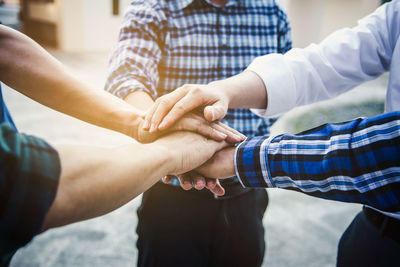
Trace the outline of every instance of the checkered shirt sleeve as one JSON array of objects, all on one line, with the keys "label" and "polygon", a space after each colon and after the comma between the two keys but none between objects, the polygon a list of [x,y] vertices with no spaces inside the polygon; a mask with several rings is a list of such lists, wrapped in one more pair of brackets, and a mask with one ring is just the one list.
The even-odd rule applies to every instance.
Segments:
[{"label": "checkered shirt sleeve", "polygon": [[323,125],[308,131],[294,135],[290,134],[285,134],[274,137],[260,137],[250,138],[238,146],[235,157],[235,164],[238,177],[245,187],[274,187],[288,189],[305,193],[309,195],[326,199],[366,204],[381,210],[391,212],[400,211],[400,112],[392,112],[365,119],[357,119],[349,122]]}]

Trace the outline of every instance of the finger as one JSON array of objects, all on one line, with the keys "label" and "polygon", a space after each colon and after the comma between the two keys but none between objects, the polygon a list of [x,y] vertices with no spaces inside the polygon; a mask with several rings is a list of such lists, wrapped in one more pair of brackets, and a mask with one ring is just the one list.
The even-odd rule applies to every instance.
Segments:
[{"label": "finger", "polygon": [[177,89],[172,92],[157,99],[156,102],[157,105],[153,106],[153,107],[149,115],[146,119],[146,126],[149,126],[150,129],[158,129],[159,124],[169,110],[183,97],[187,94],[188,90],[188,86],[184,86]]},{"label": "finger", "polygon": [[147,112],[145,118],[144,124],[143,125],[143,129],[148,130],[150,129],[151,125],[151,121],[154,113],[156,112],[158,104],[160,103],[156,102],[152,105],[152,106]]},{"label": "finger", "polygon": [[158,129],[160,123],[165,116],[171,109],[181,98],[185,96],[185,95],[188,90],[183,87],[180,87],[183,89],[178,89],[172,92],[157,99],[157,104],[156,108],[153,113],[150,122],[150,132],[155,131]]},{"label": "finger", "polygon": [[209,121],[215,121],[222,120],[225,116],[227,112],[228,107],[228,103],[226,103],[222,101],[218,101],[212,105],[204,107],[204,117]]},{"label": "finger", "polygon": [[210,191],[215,188],[216,184],[216,179],[214,179],[206,178],[206,188],[210,190]]},{"label": "finger", "polygon": [[[208,137],[217,141],[222,141],[226,139],[227,135],[223,132],[217,129],[203,118],[202,117],[197,115],[191,114],[190,117],[185,117],[179,120],[171,129],[174,130],[185,130],[195,132],[207,137]],[[221,128],[223,131],[227,131],[225,129]]]},{"label": "finger", "polygon": [[200,106],[204,104],[203,100],[204,99],[190,92],[183,97],[169,110],[168,114],[164,117],[158,128],[161,130],[167,129],[169,127],[185,114]]},{"label": "finger", "polygon": [[206,182],[204,177],[199,174],[195,173],[197,174],[193,175],[193,181],[195,189],[200,190],[201,190],[206,186]]},{"label": "finger", "polygon": [[225,194],[225,190],[222,186],[219,181],[219,179],[216,179],[216,186],[210,191],[212,192],[216,195],[219,196],[223,196]]},{"label": "finger", "polygon": [[192,185],[191,174],[189,173],[184,173],[186,174],[179,175],[177,176],[182,188],[185,190],[189,190],[192,189]]},{"label": "finger", "polygon": [[164,176],[162,179],[162,181],[164,184],[168,184],[172,181],[172,177],[174,176],[166,175],[168,176]]},{"label": "finger", "polygon": [[217,122],[218,123],[213,123],[212,126],[214,129],[225,134],[227,137],[226,139],[228,142],[235,143],[239,142],[244,141],[245,138],[238,132],[232,128],[221,123]]},{"label": "finger", "polygon": [[233,128],[229,126],[228,125],[218,121],[219,122],[214,122],[223,128],[229,131],[229,132],[233,132],[235,134],[239,136],[244,140],[247,138],[245,135]]}]

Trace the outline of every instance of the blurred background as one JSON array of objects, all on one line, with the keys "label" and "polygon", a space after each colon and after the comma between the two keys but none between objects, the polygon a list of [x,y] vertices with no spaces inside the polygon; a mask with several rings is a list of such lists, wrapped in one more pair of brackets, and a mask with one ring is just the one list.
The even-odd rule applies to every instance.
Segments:
[{"label": "blurred background", "polygon": [[[124,10],[129,4],[131,0],[0,0],[0,20],[4,24],[24,32],[42,45],[52,54],[71,69],[80,78],[102,90],[106,78],[108,57],[112,47],[116,42]],[[308,197],[298,193],[274,189],[268,191],[270,195],[270,202],[265,218],[267,249],[263,266],[335,266],[337,244],[341,234],[361,207],[360,205],[326,201]],[[37,237],[27,246],[19,250],[13,260],[10,266],[135,266],[137,257],[135,228],[137,223],[136,210],[140,202],[139,197],[112,213],[102,217],[51,230]],[[49,109],[29,99],[5,86],[4,91],[5,100],[20,131],[39,136],[55,144],[87,144],[103,146],[113,146],[128,143],[130,139],[122,135],[87,124]],[[375,0],[281,0],[280,2],[287,12],[291,21],[294,47],[303,47],[313,42],[318,42],[334,30],[355,25],[358,19],[373,11],[385,1]],[[273,134],[285,132],[298,132],[323,123],[347,120],[361,116],[372,116],[383,111],[388,76],[384,75],[376,80],[367,83],[341,96],[329,101],[295,109],[281,117],[273,128]]]}]

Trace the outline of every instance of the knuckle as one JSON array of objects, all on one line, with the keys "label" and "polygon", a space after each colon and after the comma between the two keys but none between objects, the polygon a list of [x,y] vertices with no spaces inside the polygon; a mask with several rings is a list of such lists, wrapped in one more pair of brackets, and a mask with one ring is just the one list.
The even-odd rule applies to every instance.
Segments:
[{"label": "knuckle", "polygon": [[181,87],[182,89],[183,90],[190,90],[192,86],[189,84],[185,84]]},{"label": "knuckle", "polygon": [[162,106],[169,106],[170,104],[170,102],[165,98],[160,98],[162,99],[158,99],[158,104]]},{"label": "knuckle", "polygon": [[192,88],[191,93],[196,95],[200,93],[201,93],[202,89],[201,88],[196,86],[197,87]]},{"label": "knuckle", "polygon": [[193,123],[196,129],[202,129],[203,123],[202,122],[198,120],[194,120],[194,122]]},{"label": "knuckle", "polygon": [[175,109],[179,112],[184,112],[185,110],[185,108],[183,104],[182,103],[178,103],[175,105]]}]

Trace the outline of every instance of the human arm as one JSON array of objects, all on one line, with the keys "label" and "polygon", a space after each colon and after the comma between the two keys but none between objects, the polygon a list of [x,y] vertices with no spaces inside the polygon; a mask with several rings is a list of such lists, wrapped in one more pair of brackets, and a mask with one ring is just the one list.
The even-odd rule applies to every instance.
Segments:
[{"label": "human arm", "polygon": [[177,174],[191,170],[206,161],[214,153],[228,144],[221,142],[216,142],[196,134],[190,133],[176,133],[159,139],[153,144],[133,144],[117,148],[105,148],[78,146],[59,146],[56,150],[42,139],[15,132],[10,125],[3,123],[0,127],[0,208],[0,226],[1,230],[0,247],[0,262],[7,261],[16,249],[26,244],[36,234],[47,229],[102,215],[124,204],[148,188],[162,176],[168,174]]},{"label": "human arm", "polygon": [[[123,99],[136,108],[146,111],[154,104],[154,100],[158,97],[157,85],[159,84],[159,69],[162,68],[162,60],[166,53],[163,49],[165,44],[167,19],[164,13],[158,5],[150,6],[148,2],[133,2],[128,9],[123,21],[120,33],[119,40],[112,53],[109,66],[109,73],[105,88],[109,92]],[[222,140],[226,139],[232,142],[237,142],[245,139],[238,132],[220,123],[210,123],[201,116],[194,113],[190,113],[185,115],[181,120],[177,121],[169,130],[173,131],[180,130],[186,130],[196,132],[217,140]],[[150,125],[144,125],[142,120],[138,140],[141,141],[149,135],[153,136],[163,134],[158,132],[158,130]]]},{"label": "human arm", "polygon": [[400,34],[400,30],[398,26],[400,22],[400,2],[393,1],[380,7],[373,13],[360,20],[355,28],[345,28],[334,32],[319,44],[313,44],[303,49],[293,49],[284,55],[277,55],[265,56],[255,59],[248,69],[258,74],[263,80],[267,88],[268,98],[268,106],[266,110],[254,111],[261,116],[273,116],[287,111],[297,106],[305,105],[332,98],[366,81],[374,79],[389,70],[396,41]]},{"label": "human arm", "polygon": [[29,97],[49,107],[93,124],[120,132],[134,138],[141,111],[135,109],[123,101],[102,90],[98,90],[80,81],[64,66],[49,54],[45,50],[32,40],[26,36],[5,26],[0,25],[0,80],[12,88]]},{"label": "human arm", "polygon": [[161,138],[150,144],[136,144],[110,149],[90,147],[61,146],[57,148],[61,161],[62,171],[58,191],[54,201],[47,215],[42,228],[43,230],[99,216],[118,208],[146,190],[164,176],[170,174],[179,174],[189,171],[205,162],[217,151],[226,146],[226,142],[217,142],[196,134],[188,132],[177,132]]},{"label": "human arm", "polygon": [[302,192],[309,195],[321,198],[346,202],[362,203],[382,210],[391,212],[400,210],[400,112],[393,112],[365,119],[357,119],[349,122],[333,124],[326,124],[296,135],[285,134],[274,137],[258,137],[250,138],[238,146],[235,151],[229,148],[217,153],[214,160],[210,161],[196,171],[207,177],[226,177],[236,174],[244,187],[259,187],[282,188]]},{"label": "human arm", "polygon": [[[360,21],[357,27],[350,29],[342,29],[332,34],[319,44],[313,44],[304,49],[293,49],[283,55],[279,54],[270,54],[255,59],[244,72],[236,76],[234,85],[229,84],[227,80],[213,82],[207,87],[199,87],[196,94],[183,91],[175,97],[171,97],[165,102],[169,104],[164,108],[152,113],[159,115],[167,125],[181,116],[183,112],[179,112],[182,106],[186,107],[185,112],[199,106],[209,106],[215,103],[223,102],[224,110],[229,106],[254,108],[263,110],[254,110],[259,116],[273,116],[287,111],[296,106],[304,105],[330,98],[344,92],[365,81],[376,78],[389,68],[395,43],[400,33],[399,25],[400,21],[400,4],[397,0],[382,6],[375,12]],[[204,115],[209,119],[220,118],[223,113],[219,113],[215,118],[207,114],[207,107]],[[213,87],[218,89],[218,98],[209,92]],[[248,79],[250,70],[254,73],[253,78]],[[235,102],[229,94],[233,94],[239,103]],[[251,91],[243,90],[247,84]],[[247,92],[252,95],[255,99],[248,98]],[[266,92],[262,93],[263,88]],[[156,120],[160,120],[157,116]]]}]

